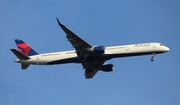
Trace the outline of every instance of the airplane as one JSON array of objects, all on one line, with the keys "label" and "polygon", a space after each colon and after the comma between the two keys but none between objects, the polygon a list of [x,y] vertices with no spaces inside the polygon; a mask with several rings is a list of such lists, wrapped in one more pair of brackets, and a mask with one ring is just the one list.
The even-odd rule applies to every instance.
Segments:
[{"label": "airplane", "polygon": [[112,46],[108,47],[102,46],[94,46],[85,41],[66,27],[66,26],[61,23],[58,18],[56,18],[58,23],[58,24],[66,34],[66,36],[68,40],[75,49],[76,50],[57,52],[53,52],[40,54],[38,53],[24,41],[20,39],[15,39],[15,42],[18,48],[18,50],[14,49],[10,49],[17,57],[18,59],[14,61],[20,63],[21,63],[21,67],[23,70],[28,68],[30,64],[35,65],[54,65],[59,64],[74,63],[78,63],[82,64],[83,69],[85,69],[85,73],[84,74],[86,79],[90,79],[94,77],[95,74],[99,71],[110,72],[114,70],[114,65],[112,64],[105,64],[105,61],[115,58],[130,57],[134,56],[151,55],[151,61],[154,61],[154,58],[156,54],[161,54],[169,51],[170,49],[161,43],[154,42],[148,43],[132,44],[128,45]]}]

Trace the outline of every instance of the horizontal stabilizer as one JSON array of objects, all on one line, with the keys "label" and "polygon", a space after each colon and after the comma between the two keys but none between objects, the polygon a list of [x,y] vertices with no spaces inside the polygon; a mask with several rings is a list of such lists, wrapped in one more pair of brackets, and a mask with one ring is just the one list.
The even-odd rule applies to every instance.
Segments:
[{"label": "horizontal stabilizer", "polygon": [[28,56],[22,53],[15,49],[9,49],[20,59],[24,59],[25,60],[30,59]]},{"label": "horizontal stabilizer", "polygon": [[23,64],[22,62],[21,67],[23,69],[27,69],[29,66],[29,64]]}]

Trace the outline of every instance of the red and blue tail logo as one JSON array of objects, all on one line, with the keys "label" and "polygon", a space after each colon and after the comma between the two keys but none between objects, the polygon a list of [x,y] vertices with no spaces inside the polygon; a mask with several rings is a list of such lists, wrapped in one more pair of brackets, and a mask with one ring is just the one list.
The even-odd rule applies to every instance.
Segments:
[{"label": "red and blue tail logo", "polygon": [[18,51],[22,53],[23,53],[28,56],[37,55],[38,53],[34,50],[26,43],[22,40],[20,39],[15,39],[16,44],[18,48]]}]

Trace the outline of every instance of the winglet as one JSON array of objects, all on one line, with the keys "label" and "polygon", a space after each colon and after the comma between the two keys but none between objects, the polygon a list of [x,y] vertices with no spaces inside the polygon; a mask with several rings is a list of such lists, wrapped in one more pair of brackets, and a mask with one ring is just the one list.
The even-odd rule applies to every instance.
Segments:
[{"label": "winglet", "polygon": [[56,16],[57,21],[59,25],[60,26],[64,26],[62,24]]}]

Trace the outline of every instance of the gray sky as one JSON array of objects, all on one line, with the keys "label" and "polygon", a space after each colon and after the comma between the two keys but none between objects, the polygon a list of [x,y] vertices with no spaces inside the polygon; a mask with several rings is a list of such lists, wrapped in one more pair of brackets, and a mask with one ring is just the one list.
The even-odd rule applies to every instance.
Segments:
[{"label": "gray sky", "polygon": [[[100,1],[68,0],[52,0],[48,2],[41,0],[34,1],[30,0],[1,0],[0,5],[0,49],[1,53],[0,68],[0,105],[53,105],[75,105],[103,105],[121,105],[180,105],[180,68],[179,63],[180,55],[180,41],[179,37],[180,31],[180,0],[128,0],[124,1],[118,0],[111,1],[106,0],[102,2]],[[17,38],[21,38],[29,44],[39,53],[51,52],[58,51],[73,50],[72,46],[67,40],[64,33],[57,24],[56,17],[58,17],[61,21],[66,26],[89,43],[93,45],[103,45],[108,46],[137,43],[152,42],[158,42],[162,43],[170,48],[170,52],[155,56],[155,62],[150,61],[151,56],[134,57],[114,59],[106,62],[107,63],[111,63],[115,65],[115,71],[108,73],[102,72],[98,72],[93,79],[89,80],[85,79],[81,64],[70,64],[51,66],[30,66],[27,70],[22,71],[19,64],[15,63],[16,56],[8,49],[13,48],[17,48],[13,40]]]}]

